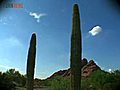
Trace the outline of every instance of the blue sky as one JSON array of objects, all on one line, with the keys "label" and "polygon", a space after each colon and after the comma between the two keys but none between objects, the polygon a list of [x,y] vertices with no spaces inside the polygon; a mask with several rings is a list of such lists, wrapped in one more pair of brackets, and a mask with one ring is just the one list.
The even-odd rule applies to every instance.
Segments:
[{"label": "blue sky", "polygon": [[[119,43],[120,35],[120,13],[119,8],[115,6],[117,5],[114,3],[110,2],[110,0],[94,0],[94,3],[89,0],[82,0],[78,1],[70,0],[72,1],[62,0],[37,0],[35,3],[35,0],[19,0],[21,1],[16,1],[16,3],[23,3],[24,7],[19,9],[13,8],[2,8],[0,15],[0,67],[0,71],[5,71],[10,68],[15,68],[21,72],[21,73],[25,74],[26,68],[27,50],[28,52],[29,43],[32,32],[36,32],[37,36],[37,55],[36,60],[35,77],[41,78],[45,78],[49,76],[56,71],[63,69],[69,68],[70,44],[70,39],[72,28],[72,9],[73,5],[76,1],[79,5],[81,18],[81,24],[83,44],[83,57],[85,57],[89,60],[91,59],[95,60],[100,67],[105,70],[109,70],[110,69],[114,70],[120,68],[120,54],[119,56],[120,50],[120,41]],[[15,0],[11,1],[15,3]]]}]

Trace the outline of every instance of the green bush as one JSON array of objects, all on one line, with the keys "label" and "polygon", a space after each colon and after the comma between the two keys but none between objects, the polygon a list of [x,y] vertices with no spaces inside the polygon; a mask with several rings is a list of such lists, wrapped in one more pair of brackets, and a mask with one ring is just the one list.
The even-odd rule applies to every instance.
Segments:
[{"label": "green bush", "polygon": [[51,84],[49,88],[49,90],[70,90],[70,79],[69,78],[65,78],[58,76],[59,77],[55,77],[52,81],[51,79]]},{"label": "green bush", "polygon": [[117,71],[115,71],[111,73],[99,70],[95,72],[88,78],[83,80],[82,81],[82,90],[119,90],[120,82],[120,74],[119,70]]},{"label": "green bush", "polygon": [[6,74],[7,73],[4,73],[0,75],[0,90],[14,90],[15,89],[15,85],[12,80],[11,82],[11,78],[6,75]]},{"label": "green bush", "polygon": [[[120,82],[120,70],[117,70],[111,73],[101,70],[97,70],[99,71],[96,71],[89,77],[81,80],[81,90],[119,90]],[[49,81],[49,86],[50,84],[49,90],[70,90],[70,78],[68,77],[61,77],[59,76]]]},{"label": "green bush", "polygon": [[15,69],[10,69],[8,70],[4,73],[0,72],[0,90],[14,90],[16,86],[19,86],[24,87],[26,82],[26,80],[25,76],[20,74],[19,71],[15,71]]}]

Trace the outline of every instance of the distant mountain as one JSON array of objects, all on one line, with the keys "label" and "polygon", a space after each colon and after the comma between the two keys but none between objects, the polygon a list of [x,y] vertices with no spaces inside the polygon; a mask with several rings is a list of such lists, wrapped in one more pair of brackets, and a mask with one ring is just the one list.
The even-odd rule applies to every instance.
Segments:
[{"label": "distant mountain", "polygon": [[[90,60],[88,63],[88,61],[85,57],[82,61],[81,70],[82,68],[82,78],[87,78],[88,77],[94,72],[98,70],[102,70],[101,69],[94,61],[95,60]],[[61,70],[57,72],[56,72],[46,79],[51,79],[57,76],[67,77],[70,76],[71,70],[70,72],[70,68],[66,70]]]}]

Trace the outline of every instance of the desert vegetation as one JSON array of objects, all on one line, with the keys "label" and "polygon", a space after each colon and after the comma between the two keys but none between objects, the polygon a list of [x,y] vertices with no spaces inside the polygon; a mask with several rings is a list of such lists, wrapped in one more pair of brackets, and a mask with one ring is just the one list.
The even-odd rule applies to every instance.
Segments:
[{"label": "desert vegetation", "polygon": [[[82,78],[81,83],[81,90],[119,90],[120,82],[120,70],[116,70],[111,72],[109,72],[102,70],[97,70],[88,77],[86,78]],[[25,89],[26,87],[26,75],[23,75],[19,73],[20,72],[15,70],[15,69],[9,69],[11,70],[7,70],[7,71],[2,73],[1,71],[0,74],[0,90],[27,90]],[[38,79],[34,79],[34,85],[42,86],[46,86],[48,89],[46,90],[70,90],[70,77],[68,76],[69,77],[56,76],[56,77],[49,79],[42,80]]]},{"label": "desert vegetation", "polygon": [[[81,82],[81,90],[119,90],[120,82],[120,70],[116,70],[112,72],[107,72],[102,70],[98,70],[94,72],[90,77],[82,79]],[[51,81],[51,83],[49,89],[52,90],[70,90],[70,77],[64,77],[58,76],[53,79],[49,81]]]},{"label": "desert vegetation", "polygon": [[23,75],[19,73],[20,72],[15,70],[15,69],[10,69],[5,72],[0,72],[0,90],[15,90],[17,86],[18,87],[25,87],[26,81],[26,75]]},{"label": "desert vegetation", "polygon": [[[84,78],[82,78],[82,72],[81,74],[82,64],[82,37],[81,32],[80,21],[79,8],[77,4],[75,4],[73,8],[73,16],[72,25],[71,44],[71,50],[70,55],[71,53],[70,60],[70,75],[66,76],[67,77],[56,75],[56,76],[52,78],[48,78],[44,80],[36,79],[34,79],[35,57],[36,59],[36,35],[37,34],[33,33],[31,38],[29,47],[27,60],[26,75],[23,75],[19,73],[19,71],[14,70],[16,69],[11,69],[5,72],[0,72],[0,90],[33,90],[35,86],[40,87],[47,87],[48,90],[119,90],[120,82],[120,70],[116,70],[111,72],[109,72],[102,70],[98,67],[98,70],[97,70],[93,72],[88,76]],[[95,67],[94,61],[93,63],[92,59],[88,66],[92,63]],[[85,66],[83,70],[87,70]],[[85,59],[84,62],[85,60],[87,64],[87,62]]]}]

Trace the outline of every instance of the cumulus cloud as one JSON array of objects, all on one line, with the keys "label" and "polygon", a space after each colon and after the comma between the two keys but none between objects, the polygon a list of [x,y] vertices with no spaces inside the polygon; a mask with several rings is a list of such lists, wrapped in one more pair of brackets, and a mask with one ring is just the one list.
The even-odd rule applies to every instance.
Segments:
[{"label": "cumulus cloud", "polygon": [[36,19],[37,19],[38,24],[40,22],[40,18],[46,16],[46,14],[44,13],[38,13],[40,14],[33,12],[29,12],[29,15]]},{"label": "cumulus cloud", "polygon": [[102,30],[103,29],[99,26],[95,26],[95,28],[94,26],[90,32],[89,30],[89,34],[93,36],[95,36],[99,34]]}]

